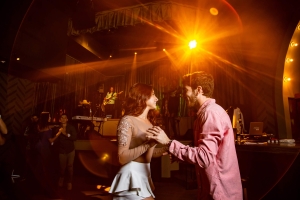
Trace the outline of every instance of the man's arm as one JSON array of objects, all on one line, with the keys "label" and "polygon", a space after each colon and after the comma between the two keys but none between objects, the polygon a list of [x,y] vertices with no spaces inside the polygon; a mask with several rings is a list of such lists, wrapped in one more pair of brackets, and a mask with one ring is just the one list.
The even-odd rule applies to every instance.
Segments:
[{"label": "man's arm", "polygon": [[166,135],[164,131],[159,128],[153,129],[150,131],[154,135],[147,138],[153,138],[158,142],[162,144],[169,144],[169,152],[180,160],[188,162],[193,164],[197,164],[201,167],[205,168],[209,166],[212,161],[213,163],[214,158],[217,154],[218,150],[218,146],[223,136],[223,132],[221,122],[218,115],[213,113],[209,113],[211,114],[206,114],[205,118],[205,122],[202,127],[202,132],[197,134],[201,134],[201,138],[197,142],[197,147],[190,147],[183,144],[175,140],[171,141]]},{"label": "man's arm", "polygon": [[67,136],[67,139],[75,141],[77,138],[77,132],[74,126],[73,126],[69,124],[68,123],[66,132],[67,133],[63,134],[66,138]]},{"label": "man's arm", "polygon": [[0,114],[0,130],[2,134],[7,134],[8,133],[6,125],[2,119]]}]

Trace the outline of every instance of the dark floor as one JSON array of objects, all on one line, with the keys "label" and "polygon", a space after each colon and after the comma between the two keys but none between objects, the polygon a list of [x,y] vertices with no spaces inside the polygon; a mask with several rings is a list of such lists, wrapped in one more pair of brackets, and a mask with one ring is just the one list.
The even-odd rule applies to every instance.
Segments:
[{"label": "dark floor", "polygon": [[[56,186],[52,190],[46,191],[51,188],[43,188],[38,180],[37,181],[33,174],[29,174],[29,175],[14,179],[15,183],[11,185],[12,191],[9,196],[7,196],[8,190],[0,190],[0,200],[44,200],[53,199],[76,200],[87,200],[96,199],[109,200],[113,198],[105,191],[105,188],[109,187],[115,174],[118,169],[116,166],[104,164],[104,162],[99,161],[99,153],[92,151],[76,151],[74,166],[73,188],[70,192],[64,187],[60,188]],[[157,200],[163,200],[167,199],[178,200],[192,200],[196,199],[196,190],[191,188],[195,188],[187,185],[184,181],[174,177],[168,178],[161,178],[161,158],[154,158],[151,163],[151,171],[154,184],[156,188],[154,192]],[[58,165],[53,164],[54,172],[52,177],[56,185],[58,178]],[[24,163],[18,163],[19,169],[23,167]],[[20,170],[16,170],[14,174],[20,174]],[[55,159],[52,163],[56,163]],[[180,174],[177,170],[177,175]]]},{"label": "dark floor", "polygon": [[[7,198],[9,199],[24,200],[22,199],[39,200],[61,199],[68,200],[90,200],[94,199],[109,200],[113,198],[104,190],[109,184],[107,180],[96,176],[91,174],[86,176],[75,175],[73,182],[73,189],[69,192],[66,187],[58,188],[56,194],[48,194],[44,192],[34,183],[28,180],[18,181],[14,184],[15,198]],[[163,179],[153,182],[156,188],[154,192],[157,200],[170,200],[168,199],[177,200],[192,200],[196,199],[196,189],[186,189],[185,183],[177,179],[171,178],[169,179]],[[98,185],[100,189],[96,189]]]}]

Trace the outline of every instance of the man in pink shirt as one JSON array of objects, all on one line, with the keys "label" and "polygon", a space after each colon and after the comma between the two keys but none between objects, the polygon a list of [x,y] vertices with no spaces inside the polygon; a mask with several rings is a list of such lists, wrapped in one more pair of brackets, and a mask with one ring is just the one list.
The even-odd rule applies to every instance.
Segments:
[{"label": "man in pink shirt", "polygon": [[222,107],[215,103],[215,99],[211,98],[213,93],[214,85],[214,78],[209,74],[202,71],[183,76],[183,83],[185,88],[188,107],[192,107],[198,110],[196,119],[194,123],[194,147],[186,146],[175,140],[170,140],[163,130],[159,127],[154,127],[148,130],[149,135],[148,138],[153,139],[160,143],[168,146],[169,153],[172,155],[172,159],[176,158],[182,161],[194,164],[196,168],[198,187],[198,199],[205,200],[215,199],[242,200],[242,188],[239,167],[235,147],[234,135],[230,118]]}]

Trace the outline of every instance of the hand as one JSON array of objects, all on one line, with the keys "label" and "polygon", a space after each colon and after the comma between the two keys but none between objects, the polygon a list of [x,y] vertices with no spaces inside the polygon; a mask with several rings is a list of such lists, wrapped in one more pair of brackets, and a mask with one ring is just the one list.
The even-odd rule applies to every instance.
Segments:
[{"label": "hand", "polygon": [[150,146],[151,147],[155,146],[157,143],[155,140],[152,139],[148,141],[148,143]]},{"label": "hand", "polygon": [[178,162],[180,161],[177,157],[171,154],[169,154],[169,156],[171,163]]},{"label": "hand", "polygon": [[148,139],[153,139],[157,141],[159,143],[164,145],[168,144],[168,143],[170,140],[166,134],[160,127],[156,126],[153,127],[147,130],[148,136],[147,134]]}]

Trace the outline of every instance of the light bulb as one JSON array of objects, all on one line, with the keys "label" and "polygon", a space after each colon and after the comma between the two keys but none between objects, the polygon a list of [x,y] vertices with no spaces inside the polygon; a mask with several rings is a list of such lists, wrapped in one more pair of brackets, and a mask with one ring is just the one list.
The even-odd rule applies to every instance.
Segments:
[{"label": "light bulb", "polygon": [[291,42],[290,46],[294,47],[298,46],[298,43],[294,42]]}]

